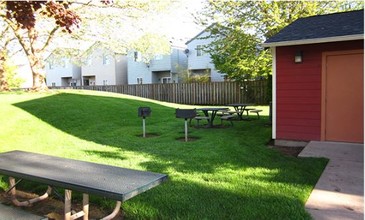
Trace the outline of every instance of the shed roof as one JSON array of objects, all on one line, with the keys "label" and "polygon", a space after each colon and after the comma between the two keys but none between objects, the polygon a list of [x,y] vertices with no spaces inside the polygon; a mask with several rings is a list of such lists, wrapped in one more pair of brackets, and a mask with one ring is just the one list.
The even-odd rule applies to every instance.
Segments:
[{"label": "shed roof", "polygon": [[341,41],[356,40],[364,39],[364,10],[357,10],[346,12],[313,16],[304,18],[300,18],[284,28],[277,34],[267,40],[262,46],[266,47],[283,46],[318,43]]}]

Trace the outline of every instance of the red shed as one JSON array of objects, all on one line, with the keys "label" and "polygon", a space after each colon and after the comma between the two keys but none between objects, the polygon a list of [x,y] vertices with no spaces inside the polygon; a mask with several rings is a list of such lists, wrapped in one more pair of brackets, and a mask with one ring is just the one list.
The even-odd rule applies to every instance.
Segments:
[{"label": "red shed", "polygon": [[266,41],[263,46],[272,48],[273,58],[273,97],[272,102],[273,118],[273,127],[272,138],[278,143],[284,141],[306,142],[311,140],[351,142],[364,143],[364,17],[363,10],[301,18],[284,28],[276,35]]}]

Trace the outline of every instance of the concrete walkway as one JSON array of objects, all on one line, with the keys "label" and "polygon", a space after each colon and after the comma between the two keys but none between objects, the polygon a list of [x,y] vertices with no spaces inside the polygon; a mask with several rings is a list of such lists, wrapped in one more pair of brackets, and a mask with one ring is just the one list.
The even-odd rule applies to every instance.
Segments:
[{"label": "concrete walkway", "polygon": [[12,206],[8,206],[0,203],[0,220],[36,220],[45,219],[45,217],[37,216],[32,214],[28,212],[26,212],[18,208]]},{"label": "concrete walkway", "polygon": [[305,207],[315,220],[350,220],[364,219],[364,144],[359,144],[332,142],[315,142],[313,141],[308,144],[299,155],[299,157],[324,157],[329,159],[329,162],[317,183],[308,200]]}]

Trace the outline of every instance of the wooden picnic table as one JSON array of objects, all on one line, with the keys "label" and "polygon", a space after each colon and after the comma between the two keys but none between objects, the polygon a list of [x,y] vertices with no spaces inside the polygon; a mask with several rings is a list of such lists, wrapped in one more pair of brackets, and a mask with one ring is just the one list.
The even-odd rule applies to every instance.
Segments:
[{"label": "wooden picnic table", "polygon": [[[118,201],[113,213],[103,219],[111,219],[118,213],[122,202],[127,200],[160,184],[167,179],[167,175],[145,171],[141,171],[100,164],[33,153],[21,151],[9,151],[11,152],[0,153],[0,174],[9,176],[10,188],[8,191],[12,196],[12,200],[15,205],[22,206],[29,206],[33,203],[47,198],[51,191],[52,187],[60,187],[65,189],[65,219],[75,219],[81,217],[88,220],[89,202],[89,194],[93,194],[109,198]],[[19,202],[15,197],[16,191],[16,187],[15,178],[28,180],[48,185],[48,189],[46,193],[40,197],[23,202]],[[72,189],[83,193],[83,211],[71,215],[71,195]]]}]

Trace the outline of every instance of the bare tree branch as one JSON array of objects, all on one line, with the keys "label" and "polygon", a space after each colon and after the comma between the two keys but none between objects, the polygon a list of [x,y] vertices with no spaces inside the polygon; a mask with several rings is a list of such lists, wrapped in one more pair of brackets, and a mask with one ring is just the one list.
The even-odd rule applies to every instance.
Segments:
[{"label": "bare tree branch", "polygon": [[56,31],[61,27],[57,26],[56,27],[52,29],[52,30],[49,34],[47,39],[43,46],[40,50],[42,51],[46,49],[46,48],[49,44],[55,35]]}]

